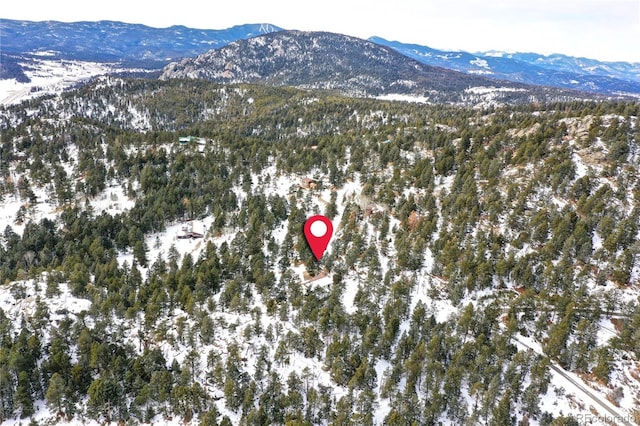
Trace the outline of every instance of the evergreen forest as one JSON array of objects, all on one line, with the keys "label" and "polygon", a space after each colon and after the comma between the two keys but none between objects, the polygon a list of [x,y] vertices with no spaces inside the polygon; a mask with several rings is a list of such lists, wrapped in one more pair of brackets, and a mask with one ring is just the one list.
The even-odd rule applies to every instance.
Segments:
[{"label": "evergreen forest", "polygon": [[[103,77],[74,90],[0,108],[0,422],[28,425],[86,421],[90,424],[315,425],[574,425],[588,415],[624,416],[620,424],[640,424],[640,146],[638,142],[640,102],[576,101],[506,105],[425,104],[345,97],[328,92],[176,79],[165,81]],[[317,213],[332,219],[334,234],[325,255],[316,261],[303,236],[304,220]],[[601,399],[601,404],[566,386],[566,374]]]}]

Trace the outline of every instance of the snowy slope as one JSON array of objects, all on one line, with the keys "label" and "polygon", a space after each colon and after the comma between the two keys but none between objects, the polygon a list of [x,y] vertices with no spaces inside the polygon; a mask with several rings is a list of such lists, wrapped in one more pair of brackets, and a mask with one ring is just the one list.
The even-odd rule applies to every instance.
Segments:
[{"label": "snowy slope", "polygon": [[[325,212],[332,198],[336,199],[335,232],[325,256],[315,272],[295,253],[291,265],[279,267],[282,255],[271,256],[270,239],[280,248],[289,236],[296,249],[305,243],[298,236],[301,224],[286,218],[265,235],[262,251],[284,297],[296,301],[279,306],[250,284],[239,284],[231,276],[208,301],[165,306],[162,317],[149,329],[143,308],[121,316],[108,314],[107,335],[139,356],[147,348],[159,349],[169,370],[176,363],[195,370],[193,381],[209,393],[217,410],[236,424],[242,420],[240,412],[229,408],[225,390],[213,375],[214,369],[238,355],[240,369],[252,378],[260,373],[264,363],[283,386],[294,372],[313,388],[328,389],[334,402],[367,396],[360,388],[337,383],[325,357],[325,350],[345,336],[330,331],[316,336],[321,349],[307,354],[301,341],[316,329],[300,299],[331,301],[324,306],[355,318],[372,307],[381,316],[399,300],[397,331],[388,356],[375,358],[373,391],[377,397],[371,411],[373,423],[382,425],[398,404],[397,394],[383,395],[394,373],[392,364],[416,326],[413,315],[421,309],[438,324],[456,325],[469,305],[481,314],[495,308],[494,301],[506,312],[518,298],[519,279],[496,280],[483,289],[464,290],[455,304],[450,293],[452,277],[446,277],[437,261],[440,255],[433,244],[454,225],[444,221],[444,201],[461,184],[456,173],[435,176],[432,187],[414,186],[415,175],[406,176],[393,161],[364,173],[351,169],[357,148],[374,153],[373,147],[396,151],[396,164],[405,159],[408,165],[426,157],[430,166],[439,154],[425,148],[421,141],[398,142],[413,131],[404,116],[394,117],[380,103],[370,110],[363,107],[349,115],[359,126],[336,168],[347,178],[333,186],[320,168],[301,173],[279,171],[272,158],[258,171],[246,169],[230,188],[238,202],[236,217],[231,214],[223,228],[215,231],[216,216],[209,210],[200,216],[167,222],[163,231],[143,235],[149,267],[137,266],[143,280],[150,276],[155,260],[171,261],[170,252],[178,252],[177,266],[186,258],[201,259],[209,243],[220,253],[226,246],[243,244],[248,228],[236,225],[252,197],[277,196],[287,200],[288,210],[301,209],[303,217]],[[629,419],[640,394],[640,386],[634,376],[635,360],[615,357],[609,386],[605,386],[589,377],[574,375],[552,362],[549,389],[541,395],[540,409],[557,417],[563,415],[583,416],[592,411],[595,424],[607,424],[596,417],[616,416]],[[13,334],[35,317],[38,310],[49,312],[49,321],[54,325],[63,320],[83,321],[89,329],[100,315],[90,313],[100,305],[106,292],[99,289],[83,297],[74,296],[66,280],[49,289],[50,272],[37,273],[36,277],[0,285],[0,308],[10,319]],[[593,116],[579,115],[554,120],[554,127],[566,126],[566,132],[552,141],[549,149],[572,148],[565,158],[573,172],[570,184],[594,174],[593,191],[607,185],[622,192],[624,181],[606,177],[601,162],[608,149],[601,137],[586,145],[581,134],[587,132]],[[398,237],[411,221],[401,219],[400,207],[376,201],[364,190],[369,182],[382,182],[397,179],[390,192],[393,201],[435,197],[434,207],[406,214],[418,222],[433,212],[438,222],[427,246],[418,253],[419,266],[405,269],[398,266]],[[52,219],[59,225],[60,206],[49,199],[50,189],[33,183],[34,203],[14,193],[1,199],[0,230],[9,226],[20,236],[29,220]],[[116,215],[129,213],[145,195],[138,190],[138,200],[128,196],[140,187],[140,182],[108,180],[106,188],[93,197],[79,195],[70,202],[96,216],[103,213]],[[155,134],[138,129],[136,146],[126,146],[123,152],[138,154],[139,163],[150,162],[147,154],[165,151],[171,161],[183,153],[191,161],[219,148],[216,142],[204,139],[190,148],[164,141],[150,143]],[[506,358],[544,359],[544,333],[538,339],[527,324],[511,336],[504,316],[494,323],[491,331],[496,340],[508,335],[513,343]],[[504,216],[493,221],[482,214],[475,229],[469,229],[464,238],[472,239],[484,230],[491,230],[514,242],[507,244],[516,261],[536,252],[536,247],[529,243],[516,247],[519,234]],[[637,300],[637,286],[619,287],[606,277],[601,285],[590,275],[583,279],[583,291],[605,300],[604,292],[619,299],[615,307]],[[570,209],[576,201],[558,195],[542,184],[540,190],[523,201],[523,212],[545,202],[560,209]],[[544,163],[504,164],[501,177],[516,186],[524,186]],[[446,114],[430,117],[421,124],[437,130],[449,147],[463,143],[452,120]],[[508,140],[523,141],[536,136],[541,127],[536,112],[525,118],[526,125],[510,128],[499,136]],[[626,312],[608,313],[595,325],[597,342],[605,344],[618,335],[612,320],[622,317]],[[71,141],[65,148],[72,158],[61,165],[76,186],[84,180],[77,166],[82,151]],[[491,103],[470,113],[469,120],[490,121],[496,116]],[[54,414],[40,398],[34,418],[40,422],[54,421]],[[132,249],[117,251],[117,263],[132,268],[135,263]],[[199,332],[201,319],[207,317],[214,325],[214,338],[206,338]],[[467,96],[487,96],[491,102],[495,88],[475,87],[467,89]],[[10,171],[12,180],[17,181],[28,174],[15,159]],[[464,385],[459,396],[470,407],[477,403],[470,388]],[[305,137],[310,128],[300,115],[292,132]],[[625,213],[631,213],[634,187],[627,187],[624,209]],[[178,424],[178,420],[155,413],[155,423]],[[627,117],[613,114],[601,117],[608,126]],[[88,101],[89,118],[99,117],[104,112]],[[617,406],[606,399],[619,388],[624,390]],[[596,231],[591,238],[595,250],[606,244]],[[473,183],[480,198],[484,197],[483,182],[474,176]],[[320,189],[304,186],[304,177],[316,179]],[[204,234],[202,238],[180,239],[188,231]],[[456,420],[442,414],[440,423],[455,426]],[[244,98],[243,109],[263,101]],[[307,96],[301,102],[305,107],[320,102]],[[389,230],[383,238],[381,220],[387,217]],[[513,406],[513,415],[523,417],[523,407]],[[360,160],[364,165],[375,162],[374,154]],[[300,150],[304,153],[316,152],[317,144]],[[107,152],[105,140],[98,142],[98,151]],[[637,116],[629,119],[629,128],[637,127]],[[68,121],[74,116],[67,111],[58,114]],[[116,105],[105,105],[104,111],[117,112]],[[41,335],[45,349],[52,336]],[[116,166],[104,156],[98,163]],[[139,112],[141,121],[150,124],[150,118]],[[265,129],[256,128],[245,130],[254,135]],[[405,377],[396,386],[401,390],[407,383]],[[287,108],[293,108],[295,100],[289,96]],[[88,401],[84,397],[79,406],[87,409]],[[403,114],[407,104],[395,104]],[[382,127],[379,134],[364,129]],[[639,272],[635,269],[631,278],[635,284]],[[237,89],[233,96],[250,96]],[[266,386],[270,378],[263,378],[258,385]],[[452,339],[463,334],[452,329]],[[20,420],[10,419],[6,424],[19,424]],[[540,424],[540,419],[529,419],[530,424]],[[337,134],[343,131],[333,126],[330,131]],[[523,387],[532,381],[525,375]],[[505,189],[502,200],[510,202]],[[82,422],[80,416],[67,424]],[[197,422],[179,420],[183,425]]]},{"label": "snowy slope", "polygon": [[0,80],[0,105],[14,105],[28,99],[46,95],[57,94],[77,84],[84,82],[93,77],[121,70],[115,64],[38,58],[28,60],[28,67],[25,73],[31,81],[27,83],[19,82],[14,79]]}]

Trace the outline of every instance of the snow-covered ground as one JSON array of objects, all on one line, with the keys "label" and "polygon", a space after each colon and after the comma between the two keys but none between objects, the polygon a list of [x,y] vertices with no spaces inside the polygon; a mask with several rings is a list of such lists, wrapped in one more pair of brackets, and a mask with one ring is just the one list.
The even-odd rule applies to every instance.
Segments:
[{"label": "snow-covered ground", "polygon": [[[622,420],[634,406],[634,395],[625,395],[619,408],[608,402],[606,393],[581,378],[554,365],[550,389],[542,399],[541,409],[557,415],[588,415],[592,407],[599,414],[589,418],[593,425],[607,424],[600,419],[618,415]],[[322,213],[331,197],[332,190],[336,192],[337,208],[333,241],[340,239],[344,231],[338,227],[348,203],[354,203],[363,207],[366,200],[362,195],[362,184],[357,174],[340,188],[330,188],[324,184],[322,190],[302,189],[300,183],[303,176],[278,174],[274,166],[252,175],[251,190],[256,193],[276,194],[289,200],[292,195],[305,199],[304,207],[310,213]],[[233,342],[240,342],[246,361],[246,368],[251,374],[255,369],[257,347],[274,345],[261,334],[249,340],[244,337],[245,329],[255,323],[254,312],[260,311],[259,317],[263,327],[284,327],[277,338],[288,332],[300,333],[300,325],[295,322],[295,312],[287,319],[277,318],[264,314],[267,310],[264,302],[255,291],[247,314],[221,310],[209,313],[218,323],[237,324],[237,327],[220,327],[215,343],[199,346],[200,364],[206,366],[206,357],[210,351],[223,353]],[[52,314],[51,321],[58,321],[66,315],[77,315],[91,308],[91,301],[74,297],[65,283],[59,285],[60,295],[46,297],[46,274],[39,279],[23,280],[0,286],[0,307],[18,328],[20,319],[32,317],[40,302],[45,303]],[[166,257],[173,246],[182,257],[188,253],[196,260],[209,241],[218,246],[225,242],[230,243],[238,231],[230,228],[221,234],[214,235],[209,231],[216,217],[211,215],[189,222],[168,224],[166,230],[145,236],[149,262]],[[407,278],[416,281],[410,296],[410,313],[421,302],[439,322],[451,321],[460,310],[445,298],[434,298],[444,287],[442,280],[431,275],[434,263],[434,255],[429,249],[425,251],[423,269]],[[10,225],[20,235],[25,223],[17,221],[18,212],[24,207],[26,220],[38,221],[44,217],[56,219],[56,206],[49,201],[45,189],[34,187],[34,192],[38,201],[33,206],[13,194],[0,201],[0,232]],[[275,367],[279,376],[284,378],[294,371],[300,375],[306,368],[314,373],[314,383],[334,387],[334,396],[339,398],[348,391],[334,385],[319,358],[308,358],[293,350],[287,356],[288,361]],[[134,200],[128,198],[121,186],[113,184],[87,202],[96,214],[103,212],[115,214],[124,212],[134,206]],[[174,359],[182,361],[190,348],[179,340],[175,323],[181,318],[193,325],[187,314],[176,308],[166,322],[169,337],[158,344],[169,363]],[[342,302],[347,313],[354,313],[358,308],[353,300],[361,287],[359,271],[351,271],[345,275]],[[331,274],[313,281],[305,279],[304,264],[293,268],[297,281],[307,289],[330,289],[333,278]],[[612,324],[603,319],[599,324],[598,343],[605,343],[617,334]],[[137,348],[140,343],[138,319],[127,325],[125,341]],[[575,152],[572,157],[578,178],[590,172],[591,164],[586,163],[581,153]],[[531,350],[542,355],[540,343],[519,335],[516,342],[519,350]],[[381,399],[373,417],[381,424],[391,408],[389,399]],[[394,244],[390,239],[389,254],[380,256],[382,275],[393,266]],[[436,180],[434,195],[449,191],[454,180],[454,175]],[[35,420],[42,421],[49,420],[52,416],[40,400]],[[478,299],[489,295],[490,290],[464,298],[460,306],[470,303],[479,306]],[[376,364],[379,392],[384,372],[389,368],[389,362],[381,361]],[[286,222],[273,233],[274,240],[281,244],[287,231]],[[129,252],[118,255],[120,263],[133,264],[133,255]],[[369,241],[376,236],[370,225],[364,224],[365,240]],[[203,234],[203,238],[189,239],[177,238],[189,231]],[[471,93],[492,95],[494,88],[472,88]],[[238,416],[219,405],[220,411],[239,422]],[[247,195],[236,187],[239,203],[246,202]],[[594,249],[602,245],[602,237],[594,234]],[[400,326],[401,333],[409,328],[409,321],[405,319]],[[401,225],[397,219],[391,218],[390,228]],[[64,165],[69,175],[73,175],[72,163]],[[628,292],[620,297],[631,301],[632,294]],[[416,189],[406,189],[403,195],[410,196]],[[526,244],[519,255],[529,251],[530,247]],[[328,253],[333,253],[334,244],[329,243]],[[564,206],[565,200],[556,200],[560,208]],[[613,285],[607,285],[606,291],[614,291]],[[176,420],[165,424],[184,424]],[[9,421],[4,424],[19,424],[18,421]],[[440,216],[438,228],[444,227]],[[70,152],[77,156],[77,151],[72,147]],[[81,424],[98,424],[96,421]],[[526,170],[522,173],[530,173],[534,170]],[[616,377],[618,383],[624,378]]]},{"label": "snow-covered ground", "polygon": [[479,94],[492,94],[502,92],[523,92],[527,89],[522,89],[507,87],[494,87],[478,86],[469,88],[464,91],[468,93]]},{"label": "snow-covered ground", "polygon": [[429,98],[427,97],[414,95],[400,94],[386,94],[376,97],[376,99],[391,101],[400,101],[416,103],[420,103],[429,104]]},{"label": "snow-covered ground", "polygon": [[24,73],[31,79],[30,83],[20,83],[14,79],[0,80],[0,105],[10,105],[19,103],[25,100],[48,94],[59,93],[68,88],[96,76],[118,71],[118,67],[114,64],[79,61],[47,59],[43,58],[30,59]]},{"label": "snow-covered ground", "polygon": [[57,217],[57,207],[50,201],[45,188],[32,188],[35,195],[38,201],[33,204],[26,200],[22,199],[16,195],[5,196],[4,199],[0,199],[0,228],[3,232],[9,226],[19,235],[21,235],[25,224],[30,221],[37,222],[44,218],[55,220]]},{"label": "snow-covered ground", "polygon": [[89,300],[82,299],[75,297],[71,294],[67,284],[65,283],[57,284],[59,294],[53,297],[46,297],[47,279],[47,273],[41,275],[38,279],[31,279],[23,281],[17,281],[7,286],[0,286],[0,308],[5,314],[17,327],[22,318],[28,320],[34,316],[38,307],[39,302],[45,303],[49,311],[51,322],[55,323],[65,318],[68,314],[76,315],[89,310],[91,303]]},{"label": "snow-covered ground", "polygon": [[[551,368],[552,375],[549,389],[547,393],[541,397],[541,410],[562,415],[572,415],[580,422],[585,424],[606,426],[612,424],[630,426],[634,425],[629,409],[633,407],[621,408],[611,403],[605,394],[586,383],[577,375],[564,369],[553,362]],[[543,356],[543,350],[539,343],[530,338],[522,336],[517,336],[513,338],[520,350],[531,350]]]}]

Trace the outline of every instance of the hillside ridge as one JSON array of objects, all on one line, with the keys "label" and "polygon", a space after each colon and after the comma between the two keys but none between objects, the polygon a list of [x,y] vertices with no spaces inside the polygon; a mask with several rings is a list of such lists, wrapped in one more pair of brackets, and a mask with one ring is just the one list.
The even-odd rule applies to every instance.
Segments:
[{"label": "hillside ridge", "polygon": [[477,87],[497,88],[496,97],[513,102],[528,102],[533,99],[562,98],[568,99],[591,97],[585,93],[532,86],[467,74],[443,68],[426,65],[399,53],[394,50],[356,37],[326,32],[282,31],[237,41],[193,58],[188,58],[166,65],[159,79],[180,78],[202,79],[228,83],[256,83],[312,89],[332,90],[351,96],[378,96],[392,94],[406,94],[420,96],[432,102],[463,102],[470,89]]}]

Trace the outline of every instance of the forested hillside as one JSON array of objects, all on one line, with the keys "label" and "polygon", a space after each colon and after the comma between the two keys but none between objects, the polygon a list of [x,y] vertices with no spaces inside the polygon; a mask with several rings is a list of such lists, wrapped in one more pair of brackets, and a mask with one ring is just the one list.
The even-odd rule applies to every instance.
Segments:
[{"label": "forested hillside", "polygon": [[361,97],[392,95],[409,95],[424,98],[431,103],[448,103],[467,104],[469,92],[490,89],[494,100],[504,103],[521,103],[567,101],[593,99],[598,95],[572,90],[560,89],[503,80],[501,75],[494,78],[469,74],[423,63],[386,46],[346,35],[324,32],[279,31],[247,39],[239,40],[197,56],[170,63],[162,71],[159,79],[202,79],[220,83],[255,84],[329,90],[346,96]]},{"label": "forested hillside", "polygon": [[[619,424],[640,424],[640,291],[638,103],[581,102],[476,108],[347,98],[315,91],[182,80],[154,81],[101,78],[85,88],[0,109],[0,420],[10,424],[50,424],[74,421],[222,425],[238,424],[335,425],[566,425],[590,415],[596,421],[620,415]],[[321,261],[315,260],[303,237],[303,222],[314,213],[332,218],[335,235]],[[590,397],[567,377],[589,390]]]}]

